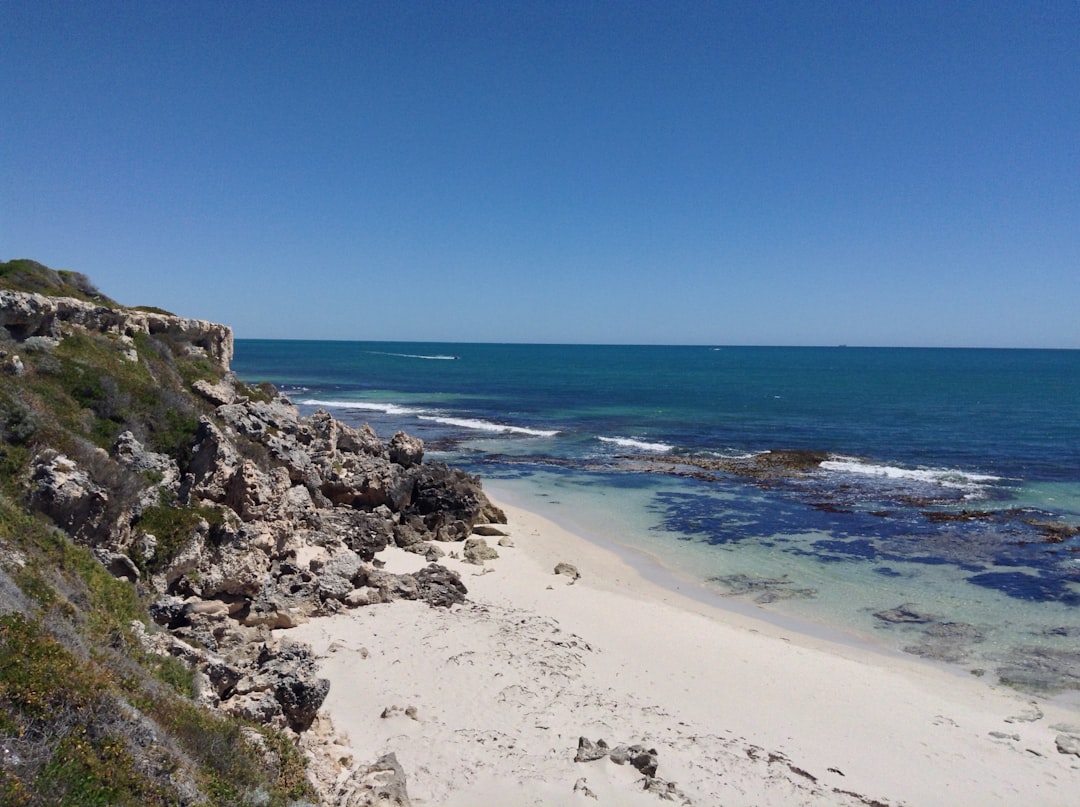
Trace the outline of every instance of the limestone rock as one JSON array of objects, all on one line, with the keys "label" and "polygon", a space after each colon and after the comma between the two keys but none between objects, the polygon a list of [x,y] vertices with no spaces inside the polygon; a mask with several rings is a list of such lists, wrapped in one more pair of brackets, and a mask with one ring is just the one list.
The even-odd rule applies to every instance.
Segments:
[{"label": "limestone rock", "polygon": [[109,497],[107,490],[97,484],[67,456],[53,452],[46,452],[34,458],[31,464],[31,480],[30,503],[33,508],[47,515],[75,539],[87,544],[94,545],[107,536],[103,534],[105,530]]},{"label": "limestone rock", "polygon": [[1070,754],[1080,756],[1080,736],[1064,733],[1058,735],[1055,741],[1057,749],[1061,754]]},{"label": "limestone rock", "polygon": [[407,793],[406,776],[394,753],[388,753],[371,765],[359,767],[347,776],[337,787],[332,800],[333,807],[412,807]]},{"label": "limestone rock", "polygon": [[611,750],[608,745],[602,738],[595,743],[583,736],[579,738],[578,747],[574,761],[577,762],[590,762],[606,757]]},{"label": "limestone rock", "polygon": [[391,439],[389,443],[389,457],[391,461],[400,465],[405,468],[410,468],[422,463],[424,451],[424,445],[422,440],[399,431]]},{"label": "limestone rock", "polygon": [[231,404],[235,402],[237,397],[236,392],[233,386],[223,381],[213,384],[204,380],[197,380],[192,385],[192,389],[198,394],[215,405],[218,406]]},{"label": "limestone rock", "polygon": [[495,559],[499,557],[497,551],[487,545],[486,539],[479,537],[474,537],[466,539],[463,551],[464,561],[476,565],[483,566],[486,560]]},{"label": "limestone rock", "polygon": [[581,576],[575,565],[565,562],[559,562],[554,569],[554,573],[564,575],[570,577],[572,581],[577,581]]},{"label": "limestone rock", "polygon": [[0,324],[19,342],[35,337],[58,338],[76,328],[131,337],[139,333],[169,336],[173,341],[191,346],[227,370],[234,351],[233,333],[230,327],[214,323],[143,310],[111,308],[68,297],[52,297],[34,293],[0,290]]}]

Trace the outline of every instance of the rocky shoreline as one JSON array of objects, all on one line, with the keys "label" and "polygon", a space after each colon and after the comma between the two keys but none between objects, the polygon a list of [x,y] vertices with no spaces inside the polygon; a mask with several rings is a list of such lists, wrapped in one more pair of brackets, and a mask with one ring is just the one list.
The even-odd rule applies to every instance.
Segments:
[{"label": "rocky shoreline", "polygon": [[[229,370],[233,337],[228,327],[198,320],[15,291],[0,291],[0,324],[13,347],[2,357],[7,375],[20,378],[74,334],[104,338],[127,363],[141,362],[137,337],[162,335],[175,353],[210,364],[216,372],[191,383],[187,391],[200,415],[183,459],[147,448],[130,429],[120,433],[108,451],[77,440],[73,450],[35,446],[25,477],[26,503],[92,552],[108,571],[138,587],[156,626],[136,622],[131,628],[145,651],[177,659],[195,671],[195,701],[221,712],[299,736],[309,729],[329,689],[306,645],[274,638],[272,631],[345,610],[405,598],[444,608],[463,601],[468,592],[459,575],[436,563],[450,545],[466,555],[487,557],[484,538],[470,538],[476,526],[505,521],[505,516],[487,500],[478,478],[438,463],[425,463],[423,442],[400,432],[384,444],[370,428],[353,429],[321,411],[305,418],[283,394],[242,384]],[[377,795],[368,768],[357,768],[353,781],[342,781],[335,766],[312,765],[313,779],[326,804],[366,804],[364,792]],[[416,573],[396,574],[383,570],[375,555],[389,546],[400,547],[431,561]],[[376,764],[399,772],[401,768],[383,759]]]}]

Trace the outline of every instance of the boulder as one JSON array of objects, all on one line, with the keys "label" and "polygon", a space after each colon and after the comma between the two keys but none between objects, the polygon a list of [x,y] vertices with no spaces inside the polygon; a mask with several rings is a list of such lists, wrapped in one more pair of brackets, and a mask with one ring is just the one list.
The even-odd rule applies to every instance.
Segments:
[{"label": "boulder", "polygon": [[74,539],[86,544],[95,545],[109,536],[106,522],[109,503],[108,491],[96,483],[67,456],[50,451],[35,457],[31,464],[30,503],[32,508],[48,516]]},{"label": "boulder", "polygon": [[389,450],[389,457],[391,461],[400,465],[405,468],[410,468],[422,463],[424,451],[424,444],[422,440],[399,431],[391,439],[388,446]]},{"label": "boulder", "polygon": [[458,574],[437,563],[431,563],[413,575],[418,585],[418,597],[434,607],[447,607],[464,602],[467,592],[467,588],[462,582]]},{"label": "boulder", "polygon": [[486,540],[481,537],[473,537],[466,540],[463,550],[464,561],[476,565],[483,566],[486,560],[495,559],[499,557],[496,550],[488,546]]},{"label": "boulder", "polygon": [[264,643],[257,659],[258,670],[254,686],[272,692],[291,728],[298,732],[304,731],[311,725],[329,690],[329,680],[316,677],[317,665],[306,645],[286,640],[276,647]]}]

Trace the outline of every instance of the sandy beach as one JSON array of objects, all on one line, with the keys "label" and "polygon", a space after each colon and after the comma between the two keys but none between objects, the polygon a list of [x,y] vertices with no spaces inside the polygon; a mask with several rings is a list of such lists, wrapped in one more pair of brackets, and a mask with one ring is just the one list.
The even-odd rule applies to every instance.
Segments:
[{"label": "sandy beach", "polygon": [[[497,546],[497,535],[486,539],[500,554],[482,567],[448,557],[440,562],[460,573],[469,590],[468,603],[447,610],[412,601],[367,606],[278,633],[311,644],[332,687],[322,709],[344,741],[342,773],[393,751],[405,769],[412,804],[463,807],[588,804],[651,805],[665,802],[701,805],[1070,805],[1080,791],[1080,756],[1059,751],[1061,735],[1080,734],[1080,714],[1063,702],[1037,699],[933,664],[852,642],[836,642],[746,613],[717,607],[650,582],[622,557],[525,510],[499,503],[510,520],[504,529],[514,546]],[[653,790],[645,791],[646,776],[619,752],[575,762],[580,738],[656,752]],[[424,565],[423,557],[390,548],[379,556],[390,572],[412,572]],[[553,572],[560,561],[575,565],[580,579]]]}]

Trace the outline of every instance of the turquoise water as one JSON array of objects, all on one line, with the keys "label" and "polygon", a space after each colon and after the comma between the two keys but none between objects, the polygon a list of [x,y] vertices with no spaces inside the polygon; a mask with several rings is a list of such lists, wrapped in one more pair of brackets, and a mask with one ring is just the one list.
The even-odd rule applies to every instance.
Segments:
[{"label": "turquoise water", "polygon": [[[424,438],[430,455],[481,474],[490,488],[586,533],[657,559],[714,592],[843,629],[891,647],[946,661],[1033,689],[1080,688],[1080,538],[1068,529],[1080,524],[1080,351],[415,344],[238,340],[234,370],[247,381],[272,380],[304,409],[325,408],[347,422],[369,422],[385,439],[399,428]],[[751,455],[781,449],[827,451],[830,459],[811,474],[763,480],[681,466],[682,474],[628,456],[710,459]],[[877,617],[903,604],[918,620]]]}]

